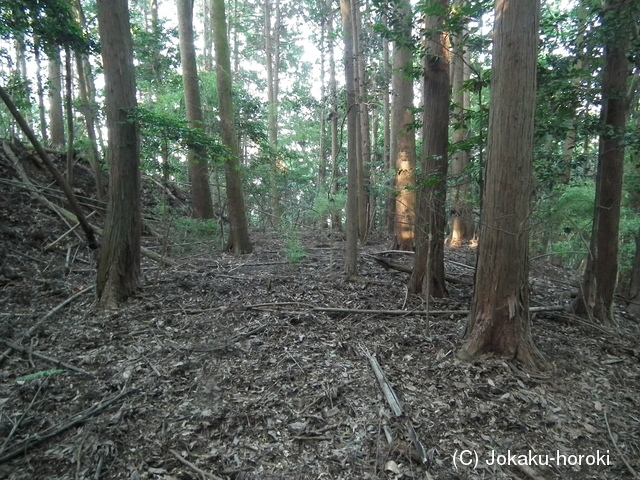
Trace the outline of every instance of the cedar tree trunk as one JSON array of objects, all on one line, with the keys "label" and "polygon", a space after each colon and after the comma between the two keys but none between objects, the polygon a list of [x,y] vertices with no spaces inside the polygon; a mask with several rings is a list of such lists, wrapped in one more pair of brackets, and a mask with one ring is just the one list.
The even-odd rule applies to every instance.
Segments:
[{"label": "cedar tree trunk", "polygon": [[531,338],[529,310],[529,222],[532,175],[538,32],[540,5],[539,0],[496,0],[495,14],[492,73],[493,80],[489,124],[488,157],[483,207],[480,225],[480,241],[471,309],[460,356],[466,360],[489,351],[516,360],[533,368],[547,369],[547,364],[535,347]]},{"label": "cedar tree trunk", "polygon": [[133,59],[133,44],[131,35],[127,0],[98,0],[97,4],[99,29],[105,80],[105,98],[110,172],[109,193],[103,242],[97,276],[97,294],[103,307],[114,308],[134,294],[140,288],[140,249],[142,225],[140,191],[140,158],[138,125],[129,118],[136,106],[136,86]]}]

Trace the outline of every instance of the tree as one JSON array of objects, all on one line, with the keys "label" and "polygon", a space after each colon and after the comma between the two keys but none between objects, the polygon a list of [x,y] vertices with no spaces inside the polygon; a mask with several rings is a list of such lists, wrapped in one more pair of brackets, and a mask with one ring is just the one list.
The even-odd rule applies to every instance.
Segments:
[{"label": "tree", "polygon": [[[334,34],[333,12],[328,17],[329,67],[329,98],[331,109],[330,119],[331,143],[331,172],[330,201],[335,203],[335,198],[339,193],[339,180],[340,171],[338,159],[340,147],[339,142],[339,127],[338,100],[336,76],[336,68],[334,43],[332,38]],[[340,209],[334,207],[331,211],[331,226],[332,230],[342,231],[342,218]],[[332,11],[332,0],[326,0],[326,8]]]},{"label": "tree", "polygon": [[[454,120],[453,133],[453,143],[456,152],[452,154],[451,169],[451,176],[453,183],[451,194],[452,211],[451,216],[451,246],[458,246],[472,239],[474,232],[470,195],[470,180],[468,170],[470,163],[470,152],[465,144],[469,138],[468,115],[470,108],[470,93],[464,85],[469,81],[470,73],[469,61],[470,57],[468,48],[464,40],[468,33],[464,25],[460,32],[452,37],[452,77],[453,107],[452,115]],[[459,0],[457,7],[463,8],[466,0]]]},{"label": "tree", "polygon": [[356,4],[352,10],[352,15],[354,46],[355,78],[357,94],[357,113],[358,133],[357,137],[358,191],[358,233],[360,241],[365,241],[370,228],[370,219],[369,212],[371,205],[368,191],[371,183],[369,175],[369,170],[371,159],[370,120],[367,88],[368,82],[366,64],[365,43],[362,30],[363,21],[360,6]]},{"label": "tree", "polygon": [[238,254],[252,253],[253,248],[249,236],[240,169],[239,155],[232,99],[232,92],[231,69],[224,0],[212,0],[213,30],[215,53],[219,108],[222,140],[229,152],[225,165],[226,188],[229,207],[229,218],[231,229],[226,249]]},{"label": "tree", "polygon": [[353,43],[353,18],[351,10],[353,6],[350,0],[340,0],[340,6],[343,28],[345,76],[347,95],[346,105],[347,117],[347,162],[348,166],[347,209],[345,265],[345,273],[347,277],[357,275],[358,212],[358,161],[356,155],[357,128],[358,130],[355,72],[355,63]]},{"label": "tree", "polygon": [[414,242],[415,204],[416,200],[415,189],[415,142],[413,92],[411,32],[412,18],[411,3],[407,0],[399,0],[396,5],[394,36],[395,42],[393,52],[392,92],[393,97],[392,108],[392,127],[391,162],[395,167],[396,174],[395,225],[395,233],[394,248],[404,250],[414,250]]},{"label": "tree", "polygon": [[59,49],[49,51],[48,55],[49,59],[48,64],[48,81],[49,115],[50,135],[51,145],[55,148],[61,148],[65,143],[64,123],[62,97],[61,65]]},{"label": "tree", "polygon": [[459,353],[460,357],[469,359],[486,352],[492,352],[514,359],[534,368],[547,368],[547,364],[535,347],[531,338],[529,308],[529,224],[532,175],[538,33],[540,10],[540,1],[524,0],[496,0],[492,70],[492,93],[490,110],[487,169],[483,205],[480,224],[480,241],[471,310],[464,337],[465,341]]},{"label": "tree", "polygon": [[[275,0],[275,12],[272,12],[271,5],[272,0],[264,0],[265,38],[265,56],[267,79],[268,113],[268,136],[270,165],[271,169],[269,182],[270,190],[271,215],[272,225],[280,226],[281,208],[278,185],[279,170],[278,165],[278,104],[280,63],[280,37],[281,19],[280,0]],[[272,15],[274,16],[274,26],[271,25]]]},{"label": "tree", "polygon": [[[195,51],[193,25],[193,6],[194,0],[177,0],[181,61],[182,65],[186,112],[191,128],[203,128],[203,119]],[[209,173],[207,157],[203,149],[195,145],[190,145],[188,152],[189,173],[193,206],[193,214],[195,218],[210,219],[214,218],[214,212],[209,183]]]},{"label": "tree", "polygon": [[408,287],[409,291],[415,293],[425,292],[434,297],[447,297],[444,264],[444,240],[446,221],[445,209],[446,181],[448,162],[448,133],[450,94],[449,75],[449,54],[447,49],[448,35],[443,29],[448,7],[448,0],[436,0],[428,7],[434,12],[426,17],[425,28],[425,54],[423,58],[424,76],[423,81],[424,91],[422,135],[423,139],[422,170],[418,186],[418,197],[419,201],[416,230],[416,254],[412,273]]},{"label": "tree", "polygon": [[580,291],[573,306],[574,311],[579,314],[592,317],[606,325],[616,325],[613,313],[613,299],[617,283],[618,267],[620,211],[622,192],[625,147],[623,142],[630,106],[630,97],[627,93],[627,84],[631,73],[628,57],[632,34],[637,34],[637,25],[639,8],[637,2],[630,0],[609,0],[605,5],[602,14],[602,26],[605,42],[605,63],[603,68],[601,117],[602,131],[600,135],[596,182],[595,206],[590,247],[585,271]]},{"label": "tree", "polygon": [[105,80],[105,99],[108,135],[108,150],[110,170],[109,195],[103,242],[97,274],[97,294],[103,307],[114,308],[134,294],[140,288],[141,212],[140,187],[140,160],[138,126],[130,117],[136,107],[136,88],[133,57],[133,45],[130,29],[127,0],[97,0],[98,20]]}]

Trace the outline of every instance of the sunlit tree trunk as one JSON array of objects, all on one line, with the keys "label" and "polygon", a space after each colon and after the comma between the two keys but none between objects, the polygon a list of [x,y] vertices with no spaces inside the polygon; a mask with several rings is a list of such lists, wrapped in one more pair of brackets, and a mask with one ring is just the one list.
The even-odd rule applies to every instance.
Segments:
[{"label": "sunlit tree trunk", "polygon": [[239,147],[236,132],[232,98],[232,86],[231,67],[224,0],[212,0],[213,30],[215,53],[221,135],[224,145],[229,149],[229,154],[225,164],[225,170],[227,194],[229,209],[230,233],[226,248],[236,254],[242,254],[251,253],[253,249],[250,239],[240,170]]},{"label": "sunlit tree trunk", "polygon": [[444,232],[446,224],[445,204],[446,194],[446,180],[448,164],[448,132],[450,99],[448,33],[442,31],[449,0],[436,0],[442,11],[442,16],[431,15],[426,17],[425,28],[425,55],[423,59],[424,76],[423,81],[424,99],[422,135],[423,139],[422,171],[418,181],[418,212],[416,230],[416,252],[413,270],[408,285],[409,292],[427,294],[439,298],[447,296],[445,281],[444,256]]},{"label": "sunlit tree trunk", "polygon": [[460,356],[466,360],[487,352],[494,352],[534,368],[547,369],[547,364],[532,342],[529,312],[529,224],[532,178],[537,52],[540,3],[536,0],[496,0],[493,41],[492,88],[489,124],[488,155],[484,199],[480,225],[480,241],[471,309]]},{"label": "sunlit tree trunk", "polygon": [[[320,125],[319,158],[316,193],[319,197],[326,195],[327,177],[327,129],[327,118],[331,110],[331,107],[327,97],[326,72],[326,51],[328,43],[327,38],[327,15],[323,13],[320,20],[320,28],[321,28],[319,45],[320,47],[320,81],[321,91],[320,96],[321,100],[320,117]],[[328,227],[327,218],[326,216],[319,220],[323,229]]]},{"label": "sunlit tree trunk", "polygon": [[394,248],[402,250],[413,250],[415,235],[415,206],[416,202],[415,187],[415,138],[413,105],[412,52],[407,45],[411,40],[412,11],[410,2],[406,0],[399,0],[397,4],[396,18],[398,39],[395,43],[393,53],[392,91],[393,98],[392,109],[392,128],[391,161],[396,170],[395,227]]},{"label": "sunlit tree trunk", "polygon": [[97,0],[98,20],[105,80],[105,99],[109,146],[110,170],[109,195],[103,241],[97,275],[97,294],[103,307],[114,308],[134,294],[140,288],[140,247],[142,223],[140,193],[140,158],[138,125],[129,118],[136,106],[136,88],[133,58],[133,46],[130,27],[127,0]]},{"label": "sunlit tree trunk", "polygon": [[368,79],[366,73],[366,53],[362,38],[362,13],[359,7],[354,7],[353,12],[355,58],[357,78],[358,123],[359,131],[358,180],[358,221],[359,225],[358,230],[360,240],[364,242],[370,229],[369,220],[369,211],[370,203],[369,190],[370,182],[369,169],[371,161],[370,116],[369,112],[367,88]]},{"label": "sunlit tree trunk", "polygon": [[203,0],[203,30],[204,50],[203,54],[204,58],[204,71],[209,72],[213,71],[213,42],[211,25],[213,20],[211,12],[211,0]]},{"label": "sunlit tree trunk", "polygon": [[[194,42],[193,19],[193,0],[177,0],[178,22],[180,41],[180,50],[185,100],[186,116],[191,128],[203,128],[203,119]],[[199,146],[190,145],[188,152],[189,175],[191,183],[191,191],[193,207],[193,217],[201,219],[212,219],[214,214],[209,182],[208,156]]]},{"label": "sunlit tree trunk", "polygon": [[616,325],[613,311],[613,300],[617,283],[618,267],[620,211],[622,195],[625,145],[623,141],[630,107],[630,98],[627,92],[627,84],[631,72],[628,56],[631,38],[637,27],[639,6],[634,0],[609,0],[604,10],[602,21],[602,28],[605,33],[605,61],[603,69],[601,118],[602,132],[600,136],[597,168],[595,206],[589,254],[580,292],[573,306],[575,313],[588,316],[605,325]]},{"label": "sunlit tree trunk", "polygon": [[[333,13],[328,16],[329,50],[329,89],[331,109],[330,119],[331,141],[331,187],[330,203],[332,204],[331,213],[331,226],[332,230],[342,231],[342,216],[340,210],[335,207],[335,199],[339,192],[339,185],[338,180],[340,173],[338,160],[339,152],[339,121],[335,58],[334,49],[334,44],[331,38],[334,33]],[[329,11],[333,9],[332,0],[326,0],[326,5]]]},{"label": "sunlit tree trunk", "polygon": [[[451,190],[451,202],[452,206],[451,219],[451,246],[455,247],[471,240],[474,233],[474,224],[472,214],[469,167],[470,161],[469,150],[458,150],[452,155],[451,172],[453,186]],[[469,59],[468,49],[463,43],[467,31],[465,27],[461,34],[456,35],[453,40],[452,68],[453,114],[454,125],[453,130],[453,143],[459,146],[468,140],[469,131],[467,115],[470,109],[469,101],[470,97],[468,90],[464,88],[464,83],[469,80],[470,69],[467,63]],[[460,6],[463,6],[466,0],[462,0]]]},{"label": "sunlit tree trunk", "polygon": [[48,53],[49,60],[48,64],[49,108],[50,139],[52,148],[62,148],[65,143],[65,138],[63,114],[62,94],[61,65],[59,51]]},{"label": "sunlit tree trunk", "polygon": [[356,137],[358,125],[357,120],[357,106],[355,76],[355,66],[353,44],[353,18],[351,10],[353,6],[351,0],[340,0],[343,29],[345,77],[347,95],[346,109],[347,113],[347,153],[348,175],[347,198],[346,242],[345,261],[345,273],[348,277],[357,275],[358,211],[358,182],[357,178],[358,161],[356,155]]},{"label": "sunlit tree trunk", "polygon": [[16,63],[17,69],[21,79],[25,80],[28,78],[27,73],[27,66],[25,53],[26,51],[26,47],[23,34],[19,32],[15,32],[15,38],[14,42],[16,57]]},{"label": "sunlit tree trunk", "polygon": [[[271,161],[270,180],[269,178],[271,211],[271,220],[274,227],[279,227],[282,210],[278,181],[279,175],[278,134],[278,104],[280,53],[280,0],[275,0],[275,12],[271,7],[272,0],[265,0],[264,4],[265,32],[265,53],[267,80],[268,114],[268,125],[269,155]],[[272,28],[272,16],[275,23]]]}]

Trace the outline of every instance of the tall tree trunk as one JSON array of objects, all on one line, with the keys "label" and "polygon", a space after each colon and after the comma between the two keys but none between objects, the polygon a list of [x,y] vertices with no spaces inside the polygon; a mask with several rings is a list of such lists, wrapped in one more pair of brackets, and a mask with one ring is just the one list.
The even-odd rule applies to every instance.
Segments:
[{"label": "tall tree trunk", "polygon": [[486,352],[493,352],[516,360],[533,368],[546,369],[548,365],[534,346],[531,335],[529,311],[529,223],[532,174],[538,33],[540,6],[539,0],[496,0],[493,40],[492,87],[489,124],[488,158],[478,257],[475,278],[475,287],[463,346],[459,353],[462,358],[469,359]]},{"label": "tall tree trunk", "polygon": [[[193,0],[177,0],[178,20],[180,43],[180,50],[187,119],[191,128],[203,129],[203,119],[194,42],[193,19]],[[188,151],[188,161],[193,207],[193,217],[201,219],[212,219],[214,214],[209,182],[208,156],[204,150],[194,145],[190,145]]]},{"label": "tall tree trunk", "polygon": [[412,50],[407,46],[411,41],[412,10],[409,0],[399,0],[397,4],[396,18],[398,39],[394,44],[393,59],[392,90],[393,94],[391,161],[395,166],[396,176],[395,221],[395,233],[394,248],[402,250],[413,250],[415,235],[415,206],[416,202],[415,187],[415,139],[413,105],[413,80],[411,75],[412,67]]},{"label": "tall tree trunk", "polygon": [[40,133],[42,140],[45,144],[48,143],[48,135],[46,125],[46,112],[44,100],[44,87],[42,77],[41,49],[39,44],[39,40],[36,36],[34,39],[34,49],[36,65],[36,71],[37,93],[38,98],[39,120]]},{"label": "tall tree trunk", "polygon": [[133,46],[129,18],[127,0],[97,0],[99,32],[101,40],[105,82],[105,98],[110,165],[109,195],[103,241],[97,275],[97,294],[103,307],[114,308],[134,294],[140,288],[140,250],[142,224],[140,192],[140,158],[138,125],[129,119],[137,105],[135,75],[133,60]]},{"label": "tall tree trunk", "polygon": [[[560,180],[564,184],[569,184],[572,172],[572,162],[576,145],[576,141],[577,115],[575,111],[565,138],[562,157],[563,161],[564,171]],[[587,8],[585,2],[583,1],[579,3],[578,18],[579,32],[575,40],[576,54],[574,61],[575,70],[579,72],[584,69],[585,59],[582,50],[584,46],[586,29],[585,25],[587,13]],[[574,77],[571,82],[571,89],[578,90],[583,79],[580,77]]]},{"label": "tall tree trunk", "polygon": [[105,193],[100,162],[100,155],[98,149],[98,142],[95,125],[96,121],[95,116],[89,96],[85,71],[85,62],[81,54],[76,54],[76,63],[78,74],[78,83],[80,98],[80,106],[85,122],[88,138],[90,143],[89,150],[89,162],[92,168],[96,182],[96,190],[98,199],[104,199]]},{"label": "tall tree trunk", "polygon": [[61,65],[59,51],[58,50],[48,54],[49,60],[48,64],[49,108],[49,118],[51,146],[58,149],[63,147],[65,143],[64,123],[63,116],[62,96]]},{"label": "tall tree trunk", "polygon": [[[329,86],[331,110],[330,118],[331,140],[331,183],[329,201],[332,206],[331,211],[331,226],[332,230],[342,231],[342,216],[340,210],[335,205],[335,199],[339,192],[339,185],[338,181],[340,174],[339,164],[338,159],[340,146],[339,143],[339,130],[338,126],[339,120],[335,57],[333,40],[329,40]],[[333,13],[328,16],[328,30],[330,39],[334,34]],[[332,0],[326,0],[326,5],[330,12],[333,9]]]},{"label": "tall tree trunk", "polygon": [[[270,188],[271,222],[274,227],[279,227],[282,211],[278,182],[279,174],[278,133],[278,100],[280,53],[280,5],[279,0],[275,0],[275,13],[271,8],[271,0],[264,0],[265,36],[265,53],[267,80],[268,110],[268,138],[269,142],[270,174],[269,184]],[[273,27],[271,23],[272,15],[275,21]]]},{"label": "tall tree trunk", "polygon": [[580,292],[572,308],[578,314],[592,317],[604,325],[616,325],[613,311],[613,300],[617,282],[618,267],[620,208],[621,204],[625,147],[623,141],[630,105],[630,98],[627,92],[627,84],[631,71],[629,67],[628,53],[633,32],[637,30],[638,13],[639,7],[634,0],[609,0],[605,7],[602,20],[605,42],[605,63],[603,69],[601,118],[602,130],[600,137],[596,181],[595,205],[589,254]]},{"label": "tall tree trunk", "polygon": [[[326,143],[327,135],[327,119],[328,115],[331,110],[327,96],[326,73],[326,49],[328,48],[327,21],[328,15],[322,14],[320,24],[321,31],[319,44],[320,48],[320,82],[321,90],[320,97],[321,99],[320,120],[319,163],[318,168],[316,196],[326,195],[327,173],[327,147]],[[323,229],[328,227],[327,216],[325,216],[319,220]],[[325,5],[320,5],[321,8]]]},{"label": "tall tree trunk", "polygon": [[370,120],[368,103],[365,50],[362,39],[362,14],[359,7],[353,8],[354,42],[356,54],[355,58],[357,74],[357,85],[359,136],[358,177],[358,189],[359,239],[364,242],[368,234],[370,228],[368,215],[370,204],[369,190],[370,184],[369,170],[371,159]]},{"label": "tall tree trunk", "polygon": [[73,106],[72,56],[70,47],[67,45],[65,48],[65,67],[66,71],[65,78],[66,91],[65,96],[65,105],[67,124],[67,150],[66,159],[67,181],[72,189],[73,187],[74,146],[74,129]]},{"label": "tall tree trunk", "polygon": [[357,267],[358,217],[358,161],[356,155],[357,112],[355,74],[355,66],[353,44],[353,19],[351,11],[353,7],[351,0],[340,0],[340,5],[343,27],[345,79],[347,94],[346,110],[347,114],[347,157],[348,171],[347,204],[345,267],[345,273],[347,277],[355,276],[358,272]]},{"label": "tall tree trunk", "polygon": [[232,98],[232,88],[231,67],[224,0],[212,0],[213,30],[215,52],[220,121],[222,139],[229,152],[225,165],[225,172],[229,209],[230,233],[226,248],[236,254],[252,253],[253,248],[249,236],[240,169],[239,149],[236,132]]},{"label": "tall tree trunk", "polygon": [[[468,170],[470,162],[469,151],[460,149],[460,145],[468,140],[469,133],[467,116],[470,108],[468,90],[464,88],[464,83],[469,80],[470,67],[467,65],[469,54],[463,42],[467,31],[464,27],[462,33],[455,36],[453,43],[452,68],[453,112],[454,124],[453,143],[459,147],[452,157],[451,173],[453,182],[451,194],[452,211],[451,216],[451,246],[455,247],[471,240],[474,233],[474,225],[470,200],[470,176]],[[466,0],[462,0],[459,5],[463,7]]]},{"label": "tall tree trunk", "polygon": [[[98,139],[96,135],[96,117],[94,109],[95,99],[91,96],[93,93],[91,89],[90,79],[91,75],[90,66],[87,55],[77,52],[75,55],[78,78],[78,87],[80,98],[80,109],[85,120],[85,124],[88,138],[90,143],[89,150],[89,162],[91,166],[95,177],[97,198],[101,200],[105,197],[105,190],[98,147]],[[77,12],[80,24],[86,27],[86,20],[82,6],[81,0],[77,0],[75,7]]]},{"label": "tall tree trunk", "polygon": [[[447,296],[445,281],[444,256],[444,232],[446,224],[445,204],[446,194],[446,180],[448,164],[448,132],[450,99],[448,33],[442,31],[445,17],[431,15],[426,17],[425,28],[426,35],[425,40],[426,53],[423,59],[424,76],[423,80],[424,92],[422,137],[423,137],[422,171],[418,186],[418,218],[416,230],[416,253],[412,273],[408,285],[409,291],[415,293],[427,292],[431,296],[439,298]],[[442,10],[442,15],[446,15],[449,4],[448,0],[436,0]]]},{"label": "tall tree trunk", "polygon": [[26,81],[28,77],[27,74],[26,58],[25,54],[26,50],[26,47],[23,34],[19,32],[16,32],[15,42],[14,42],[16,57],[16,65],[18,73],[21,79]]},{"label": "tall tree trunk", "polygon": [[[390,90],[389,86],[391,82],[391,66],[390,43],[386,35],[382,38],[383,48],[383,56],[381,69],[382,77],[383,113],[383,164],[387,167],[390,174],[389,189],[389,194],[386,199],[385,206],[385,220],[388,234],[393,235],[395,231],[395,189],[396,169],[390,153],[391,147],[391,107]],[[388,26],[388,19],[386,15],[383,19],[385,28]]]},{"label": "tall tree trunk", "polygon": [[211,12],[211,0],[203,0],[203,11],[204,43],[204,71],[209,72],[213,72],[213,42],[211,25],[213,20]]}]

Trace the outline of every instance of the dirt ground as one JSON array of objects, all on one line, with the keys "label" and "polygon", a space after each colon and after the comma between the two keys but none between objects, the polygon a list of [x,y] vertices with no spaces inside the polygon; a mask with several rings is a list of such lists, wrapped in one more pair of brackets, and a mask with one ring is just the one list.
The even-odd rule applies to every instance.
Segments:
[{"label": "dirt ground", "polygon": [[[384,269],[371,255],[411,265],[410,255],[387,252],[389,238],[373,237],[361,250],[358,265],[361,278],[347,283],[342,274],[343,240],[321,229],[302,231],[299,236],[306,258],[291,262],[291,245],[275,232],[252,231],[255,253],[240,257],[220,253],[219,238],[169,248],[169,254],[178,265],[167,267],[144,257],[142,292],[117,311],[100,311],[94,302],[95,259],[74,232],[51,247],[70,227],[18,184],[16,172],[7,156],[0,156],[0,443],[0,479],[36,479],[619,479],[632,478],[640,469],[640,323],[619,307],[620,333],[611,332],[557,310],[534,313],[532,327],[536,345],[556,369],[548,375],[534,374],[500,358],[487,357],[469,365],[456,359],[472,290],[475,249],[446,249],[449,299],[430,301],[431,318],[426,321],[424,299],[406,295],[407,273]],[[531,267],[532,307],[567,306],[577,275],[540,259]],[[48,199],[60,203],[46,176],[27,155],[19,158]],[[404,415],[395,415],[366,353],[373,356],[399,401]],[[145,247],[163,252],[161,239],[145,237]],[[147,206],[159,192],[146,185]],[[100,225],[104,214],[98,208],[91,220]],[[100,205],[87,199],[87,214]],[[78,193],[90,196],[88,183]]]}]

